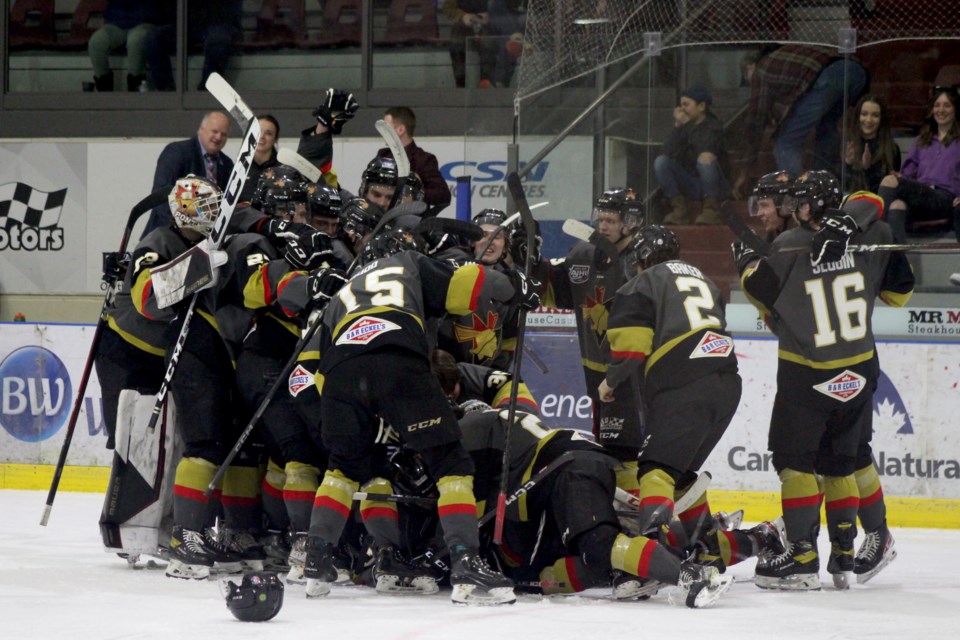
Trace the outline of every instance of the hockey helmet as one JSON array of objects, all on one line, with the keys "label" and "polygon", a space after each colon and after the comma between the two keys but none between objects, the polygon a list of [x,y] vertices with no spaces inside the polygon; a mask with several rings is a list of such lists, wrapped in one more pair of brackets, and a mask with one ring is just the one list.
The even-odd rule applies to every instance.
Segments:
[{"label": "hockey helmet", "polygon": [[792,176],[786,171],[778,171],[766,174],[758,180],[748,200],[748,211],[751,216],[759,216],[760,208],[760,200],[772,199],[780,217],[790,217],[795,207],[795,200],[792,194],[794,183]]},{"label": "hockey helmet", "polygon": [[332,187],[324,184],[312,184],[307,187],[309,211],[311,216],[317,216],[339,218],[343,204],[341,197],[338,191]]},{"label": "hockey helmet", "polygon": [[626,228],[633,228],[642,224],[645,216],[645,209],[643,201],[639,199],[633,189],[627,188],[616,188],[605,191],[597,200],[590,219],[595,223],[601,210],[618,213]]},{"label": "hockey helmet", "polygon": [[658,225],[649,225],[641,229],[631,243],[630,250],[636,265],[645,269],[660,263],[679,258],[680,252],[680,244],[674,233],[668,228]]},{"label": "hockey helmet", "polygon": [[218,186],[207,179],[191,174],[176,181],[168,197],[168,201],[174,223],[180,230],[192,230],[204,236],[209,236],[219,213],[222,195]]},{"label": "hockey helmet", "polygon": [[794,183],[792,193],[798,206],[805,203],[810,204],[812,218],[819,219],[827,209],[835,209],[841,205],[842,195],[839,183],[835,176],[827,171],[817,170],[819,171],[808,171],[800,175]]},{"label": "hockey helmet", "polygon": [[261,572],[244,575],[239,584],[232,580],[226,581],[226,605],[237,619],[246,622],[261,622],[270,620],[278,614],[283,604],[284,586],[277,574]]},{"label": "hockey helmet", "polygon": [[345,232],[352,233],[355,239],[360,239],[374,229],[384,214],[383,209],[378,205],[364,198],[352,198],[343,204],[340,215],[341,226]]},{"label": "hockey helmet", "polygon": [[419,453],[405,447],[398,447],[389,457],[392,484],[405,495],[424,497],[433,497],[437,495],[437,486],[429,474],[426,465]]},{"label": "hockey helmet", "polygon": [[305,204],[307,200],[307,193],[302,183],[291,183],[284,186],[268,186],[261,195],[260,210],[269,216],[281,217],[295,214],[296,204]]},{"label": "hockey helmet", "polygon": [[368,163],[368,164],[362,175],[360,190],[361,196],[365,195],[369,186],[373,184],[378,184],[396,187],[398,184],[398,171],[396,161],[391,157],[376,157]]},{"label": "hockey helmet", "polygon": [[400,202],[417,201],[424,201],[425,194],[423,182],[416,174],[412,173],[403,180],[403,190]]},{"label": "hockey helmet", "polygon": [[369,240],[363,247],[361,251],[361,263],[365,265],[378,259],[406,251],[416,251],[423,254],[425,250],[424,240],[414,231],[399,227],[394,229],[385,230]]},{"label": "hockey helmet", "polygon": [[484,224],[501,225],[508,217],[506,213],[503,210],[491,208],[485,208],[473,217],[472,221],[475,225],[480,226]]}]

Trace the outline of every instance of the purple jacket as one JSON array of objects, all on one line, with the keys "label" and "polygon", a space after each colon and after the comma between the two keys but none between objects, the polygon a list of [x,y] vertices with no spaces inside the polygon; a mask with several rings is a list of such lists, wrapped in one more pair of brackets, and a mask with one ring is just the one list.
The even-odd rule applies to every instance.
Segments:
[{"label": "purple jacket", "polygon": [[954,140],[945,148],[935,136],[929,146],[919,146],[919,138],[915,140],[913,146],[902,163],[901,174],[905,177],[918,181],[929,186],[933,186],[948,190],[956,197],[960,194],[960,140]]}]

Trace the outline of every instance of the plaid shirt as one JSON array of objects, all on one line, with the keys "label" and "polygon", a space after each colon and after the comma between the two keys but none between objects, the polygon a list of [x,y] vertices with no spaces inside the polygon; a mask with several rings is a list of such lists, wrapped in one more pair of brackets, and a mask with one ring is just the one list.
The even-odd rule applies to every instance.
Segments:
[{"label": "plaid shirt", "polygon": [[763,57],[758,63],[752,81],[750,102],[744,125],[745,134],[738,158],[738,165],[746,166],[755,160],[766,132],[776,129],[784,120],[799,97],[810,89],[821,72],[829,63],[839,57],[832,48],[798,45],[785,45]]}]

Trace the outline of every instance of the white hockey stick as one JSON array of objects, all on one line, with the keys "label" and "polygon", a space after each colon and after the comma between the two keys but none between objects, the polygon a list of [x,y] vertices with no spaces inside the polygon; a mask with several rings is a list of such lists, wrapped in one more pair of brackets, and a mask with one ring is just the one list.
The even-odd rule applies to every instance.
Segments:
[{"label": "white hockey stick", "polygon": [[314,165],[305,158],[296,152],[286,148],[279,149],[277,158],[280,163],[294,168],[310,181],[316,183],[320,181],[322,174],[319,168]]},{"label": "white hockey stick", "polygon": [[[674,505],[674,513],[678,514],[683,512],[690,508],[707,490],[712,480],[712,476],[709,471],[704,471],[699,474],[697,478],[684,494]],[[639,509],[640,503],[639,498],[617,487],[615,495],[615,501],[619,507],[634,509]]]},{"label": "white hockey stick", "polygon": [[375,126],[378,132],[386,143],[392,154],[397,165],[398,177],[402,181],[410,175],[410,163],[398,134],[389,123],[382,119],[376,121]]},{"label": "white hockey stick", "polygon": [[590,226],[584,223],[574,219],[568,219],[563,222],[562,228],[562,232],[576,239],[589,242],[591,236],[595,230]]},{"label": "white hockey stick", "polygon": [[239,125],[246,131],[249,122],[254,119],[254,114],[230,84],[218,72],[213,72],[208,77],[205,84],[206,90],[217,99]]}]

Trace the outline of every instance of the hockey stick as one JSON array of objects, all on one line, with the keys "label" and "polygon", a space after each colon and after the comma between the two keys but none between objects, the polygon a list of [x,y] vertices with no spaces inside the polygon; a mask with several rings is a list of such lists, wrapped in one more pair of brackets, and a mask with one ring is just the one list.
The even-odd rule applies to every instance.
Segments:
[{"label": "hockey stick", "polygon": [[566,219],[562,226],[562,231],[566,234],[579,240],[588,242],[593,245],[610,259],[615,260],[620,253],[615,244],[611,242],[604,236],[589,225],[574,219]]},{"label": "hockey stick", "polygon": [[[674,505],[674,513],[681,513],[691,507],[707,490],[712,480],[712,474],[708,471],[699,472],[697,479],[692,483],[684,494]],[[635,509],[639,509],[640,505],[640,501],[638,497],[631,494],[618,487],[615,494],[615,500],[618,504],[622,504]]]},{"label": "hockey stick", "polygon": [[[568,451],[556,458],[529,479],[522,485],[510,494],[510,496],[504,498],[502,508],[505,514],[506,507],[512,504],[535,487],[541,481],[554,471],[573,460],[573,452]],[[500,496],[498,496],[498,503],[495,510],[488,511],[478,520],[478,526],[482,527],[492,519],[496,518],[501,511],[501,507]],[[509,465],[505,465],[504,469],[509,469]]]},{"label": "hockey stick", "polygon": [[[212,250],[219,249],[225,237],[227,228],[247,178],[261,133],[259,121],[252,118],[242,140],[239,153],[225,189],[218,214],[208,239]],[[183,318],[181,329],[175,344],[148,423],[148,428],[151,432],[156,427],[169,386],[178,365],[181,353],[190,329],[190,325],[198,299],[202,292],[198,292],[193,295]]]},{"label": "hockey stick", "polygon": [[[960,253],[960,243],[906,243],[904,244],[876,244],[872,245],[856,244],[849,244],[846,249],[846,253],[871,253],[888,251],[893,252],[937,254],[947,254]],[[810,252],[810,246],[804,247],[784,247],[776,248],[776,253]]]},{"label": "hockey stick", "polygon": [[[104,274],[105,294],[99,317],[93,336],[87,360],[79,384],[75,401],[67,425],[64,439],[46,500],[46,504],[40,522],[41,527],[47,525],[54,500],[65,465],[67,455],[75,429],[83,399],[101,339],[107,323],[107,312],[112,305],[118,287],[116,274]],[[134,225],[142,215],[166,201],[173,186],[167,184],[134,205],[130,212],[122,237],[117,255],[121,256],[125,253]]]},{"label": "hockey stick", "polygon": [[[520,308],[516,341],[516,351],[517,355],[514,359],[511,382],[507,421],[505,427],[505,439],[499,491],[495,513],[495,525],[493,543],[499,546],[502,542],[503,528],[507,503],[506,493],[508,480],[510,455],[510,431],[516,416],[516,410],[524,342],[527,310]],[[526,233],[527,249],[523,275],[529,277],[532,270],[532,257],[535,250],[536,234],[536,223],[528,205],[519,175],[515,171],[507,175],[507,183],[510,194],[518,208],[522,223]]]},{"label": "hockey stick", "polygon": [[353,500],[363,500],[385,502],[414,504],[429,507],[435,507],[437,503],[437,499],[424,497],[393,494],[374,493],[358,491],[353,494]]},{"label": "hockey stick", "polygon": [[770,255],[771,251],[771,246],[766,240],[756,234],[743,220],[738,214],[732,201],[727,200],[722,203],[720,213],[722,219],[738,240],[761,256],[766,257]]},{"label": "hockey stick", "polygon": [[402,202],[403,194],[406,183],[411,174],[410,162],[402,143],[394,128],[384,120],[376,120],[375,127],[385,142],[391,153],[397,165],[398,178],[397,187],[390,205]]},{"label": "hockey stick", "polygon": [[322,176],[320,169],[296,152],[286,148],[282,148],[278,150],[277,160],[282,164],[287,165],[295,169],[310,181],[315,183],[319,182]]},{"label": "hockey stick", "polygon": [[254,114],[231,85],[217,72],[212,72],[208,77],[205,84],[205,88],[223,107],[245,131],[250,121],[254,119]]}]

